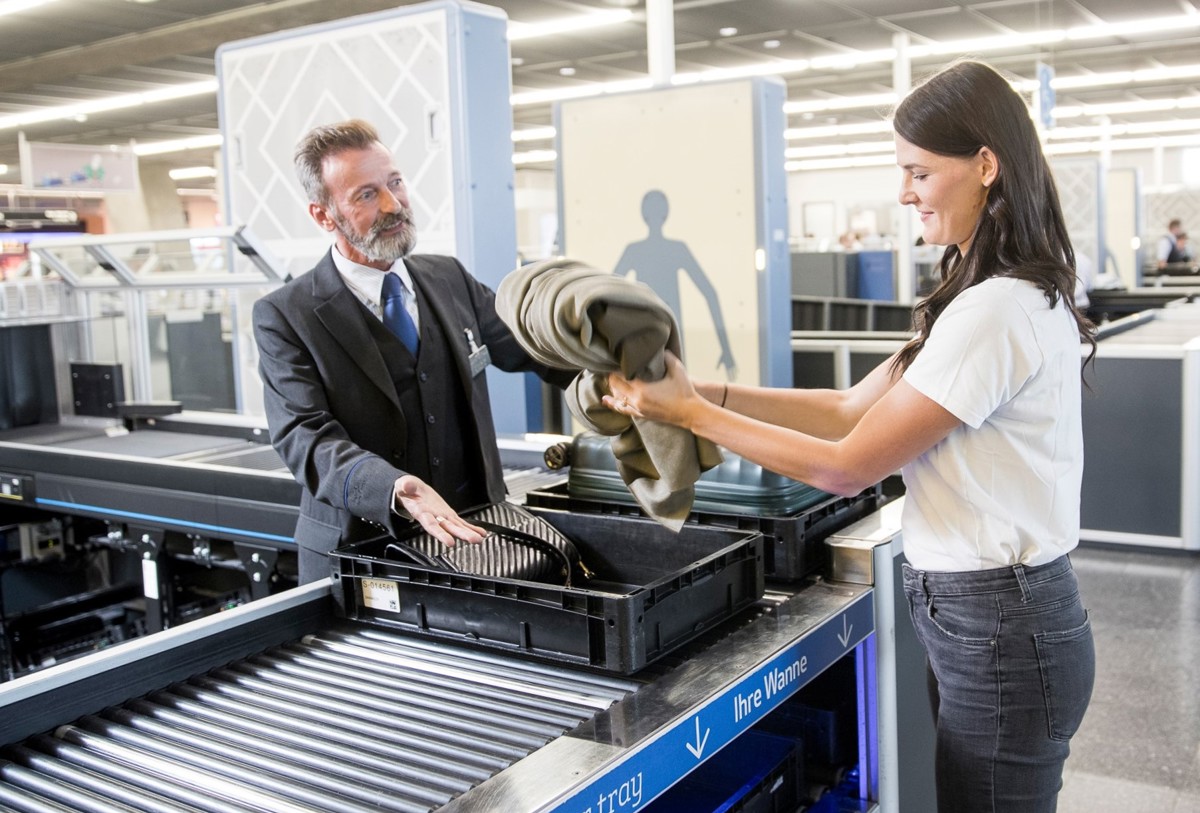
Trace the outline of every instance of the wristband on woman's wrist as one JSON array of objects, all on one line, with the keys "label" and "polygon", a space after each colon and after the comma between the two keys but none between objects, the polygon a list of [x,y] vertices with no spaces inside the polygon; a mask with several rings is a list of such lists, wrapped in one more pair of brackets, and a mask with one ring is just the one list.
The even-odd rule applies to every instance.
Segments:
[{"label": "wristband on woman's wrist", "polygon": [[724,381],[723,386],[722,398],[720,402],[719,407],[724,408],[727,400],[729,390],[728,383]]}]

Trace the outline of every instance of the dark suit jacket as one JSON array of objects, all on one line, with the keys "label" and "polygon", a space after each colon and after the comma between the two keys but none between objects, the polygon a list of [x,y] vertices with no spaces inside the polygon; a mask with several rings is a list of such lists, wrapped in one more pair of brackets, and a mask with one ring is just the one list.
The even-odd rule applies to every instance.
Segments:
[{"label": "dark suit jacket", "polygon": [[[406,419],[376,340],[369,334],[362,306],[339,275],[329,253],[313,269],[256,301],[253,310],[254,332],[260,355],[259,370],[264,386],[265,410],[274,447],[304,488],[295,538],[297,545],[322,552],[387,531],[394,535],[406,521],[392,510],[394,481],[405,472],[393,464],[404,450]],[[471,376],[464,329],[470,329],[479,345],[487,344],[493,365],[505,371],[530,371],[563,388],[575,375],[533,362],[495,312],[493,292],[469,274],[454,257],[412,255],[405,261],[430,308],[420,318],[439,320],[447,336],[463,338],[451,343],[454,369],[468,398],[484,460],[484,476],[490,502],[502,501],[505,491],[485,375]],[[428,472],[411,472],[427,481]]]}]

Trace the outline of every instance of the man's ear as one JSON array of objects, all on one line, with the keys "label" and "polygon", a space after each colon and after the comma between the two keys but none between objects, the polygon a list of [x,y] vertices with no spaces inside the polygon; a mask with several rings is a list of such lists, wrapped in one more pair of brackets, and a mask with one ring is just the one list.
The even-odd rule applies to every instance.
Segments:
[{"label": "man's ear", "polygon": [[978,154],[981,182],[984,187],[990,187],[998,177],[1000,170],[999,162],[997,156],[986,146],[982,146]]},{"label": "man's ear", "polygon": [[328,210],[325,206],[311,201],[308,206],[309,214],[319,227],[326,231],[333,232],[336,228],[336,224],[330,215]]}]

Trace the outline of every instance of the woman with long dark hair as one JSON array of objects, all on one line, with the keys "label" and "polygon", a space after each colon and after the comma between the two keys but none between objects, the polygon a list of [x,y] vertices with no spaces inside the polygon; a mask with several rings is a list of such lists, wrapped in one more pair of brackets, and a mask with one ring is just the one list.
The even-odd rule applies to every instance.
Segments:
[{"label": "woman with long dark hair", "polygon": [[608,405],[619,412],[680,425],[766,467],[833,493],[854,494],[901,469],[907,487],[903,514],[904,586],[916,630],[928,656],[930,694],[936,726],[938,808],[943,813],[1054,812],[1069,743],[1089,704],[1095,665],[1091,628],[1067,554],[1078,544],[1082,466],[1081,390],[1084,349],[1095,351],[1091,325],[1073,305],[1074,259],[1056,190],[1026,105],[1005,78],[983,63],[964,61],[946,67],[911,92],[894,111],[897,162],[902,172],[900,202],[917,210],[925,242],[947,247],[939,266],[941,283],[914,311],[915,338],[849,390],[779,389],[691,381],[675,358],[667,379],[649,384],[611,376]]}]

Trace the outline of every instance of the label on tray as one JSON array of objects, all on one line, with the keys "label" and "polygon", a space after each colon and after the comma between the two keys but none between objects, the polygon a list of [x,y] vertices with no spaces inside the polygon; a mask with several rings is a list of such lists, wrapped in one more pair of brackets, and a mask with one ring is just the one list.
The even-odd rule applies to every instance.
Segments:
[{"label": "label on tray", "polygon": [[363,579],[361,585],[364,605],[371,609],[393,612],[400,612],[399,586],[396,582],[376,579]]}]

